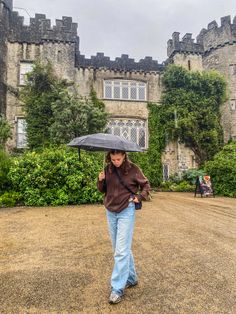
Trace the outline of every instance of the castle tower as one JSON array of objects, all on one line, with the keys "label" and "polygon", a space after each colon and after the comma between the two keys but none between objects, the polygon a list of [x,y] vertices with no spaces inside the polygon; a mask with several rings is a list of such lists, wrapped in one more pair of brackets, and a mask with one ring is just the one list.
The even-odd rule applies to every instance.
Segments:
[{"label": "castle tower", "polygon": [[7,62],[6,63],[7,55],[7,40],[9,24],[9,18],[10,12],[12,9],[12,0],[1,0],[0,3],[0,114],[6,115],[6,99],[7,87],[6,76],[7,70],[6,66]]},{"label": "castle tower", "polygon": [[24,18],[18,14],[18,12],[12,11],[13,0],[0,0],[0,59],[0,110],[6,117],[12,128],[13,135],[12,139],[8,141],[7,147],[13,147],[24,148],[26,142],[25,131],[26,133],[24,114],[23,108],[18,96],[21,89],[25,83],[26,73],[32,70],[33,63],[37,60],[43,62],[52,61],[55,72],[59,77],[63,77],[69,81],[74,81],[76,56],[79,52],[79,38],[77,35],[77,23],[72,23],[72,18],[63,16],[61,20],[57,19],[55,25],[51,26],[51,21],[43,14],[35,14],[35,18],[30,18],[29,26],[24,24]]},{"label": "castle tower", "polygon": [[[167,42],[167,52],[168,58],[167,62],[176,64],[181,66],[188,70],[201,71],[203,70],[202,62],[203,48],[204,47],[200,44],[193,41],[191,33],[186,33],[180,41],[179,37],[180,33],[178,32],[174,32],[171,39]],[[167,143],[165,150],[162,156],[163,168],[163,176],[165,179],[165,172],[171,172],[171,174],[176,173],[180,174],[185,171],[189,168],[195,168],[197,165],[194,154],[191,150],[184,145],[178,141]]]},{"label": "castle tower", "polygon": [[188,33],[185,34],[181,41],[180,40],[179,36],[180,32],[174,32],[172,35],[172,39],[170,39],[167,43],[167,54],[170,62],[174,63],[174,64],[182,66],[187,69],[190,70],[197,70],[201,71],[202,69],[202,61],[203,47],[201,44],[197,43],[194,42],[194,39],[192,39],[192,34]]},{"label": "castle tower", "polygon": [[216,21],[209,22],[207,29],[202,29],[197,38],[198,44],[202,45],[204,50],[203,61],[203,68],[206,70],[214,69],[220,72],[226,78],[228,85],[228,100],[222,108],[222,123],[224,131],[224,139],[226,143],[230,139],[236,139],[236,17],[234,17],[232,24],[230,16],[221,17],[221,24],[219,27]]}]

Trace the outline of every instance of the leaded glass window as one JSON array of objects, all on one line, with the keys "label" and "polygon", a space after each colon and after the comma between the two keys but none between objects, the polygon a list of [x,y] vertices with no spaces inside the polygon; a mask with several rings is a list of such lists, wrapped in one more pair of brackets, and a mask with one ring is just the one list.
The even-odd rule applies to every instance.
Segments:
[{"label": "leaded glass window", "polygon": [[147,97],[146,96],[146,83],[142,82],[135,81],[119,80],[105,80],[104,83],[104,98],[111,99],[131,100],[136,101],[146,101]]},{"label": "leaded glass window", "polygon": [[107,128],[107,132],[111,134],[118,135],[124,138],[132,141],[136,143],[141,147],[143,148],[147,148],[147,124],[145,120],[137,119],[111,119],[108,124]]},{"label": "leaded glass window", "polygon": [[17,148],[26,148],[27,146],[27,141],[26,124],[26,120],[23,118],[17,118]]}]

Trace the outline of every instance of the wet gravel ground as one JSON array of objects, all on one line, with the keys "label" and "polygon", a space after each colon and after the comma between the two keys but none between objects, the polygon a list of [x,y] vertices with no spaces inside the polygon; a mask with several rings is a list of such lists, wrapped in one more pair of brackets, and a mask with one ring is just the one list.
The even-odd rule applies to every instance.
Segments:
[{"label": "wet gravel ground", "polygon": [[116,305],[108,305],[109,283],[113,262],[110,240],[108,236],[105,212],[102,205],[36,208],[24,207],[0,209],[0,314],[57,313],[102,313],[159,313],[174,314],[178,313],[209,314],[213,313],[236,314],[236,199],[218,197],[214,198],[199,198],[187,193],[155,193],[151,202],[146,202],[142,210],[136,212],[136,225],[133,246],[133,251],[139,276],[139,285],[126,291],[123,302]]}]

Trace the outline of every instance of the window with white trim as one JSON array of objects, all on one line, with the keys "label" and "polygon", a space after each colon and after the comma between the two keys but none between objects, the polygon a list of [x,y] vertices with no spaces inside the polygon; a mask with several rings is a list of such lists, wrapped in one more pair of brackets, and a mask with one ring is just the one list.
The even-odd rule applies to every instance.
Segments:
[{"label": "window with white trim", "polygon": [[136,143],[142,148],[147,148],[147,124],[145,120],[135,119],[111,119],[108,123],[107,127],[107,131],[108,133],[120,136],[124,138],[132,141]]},{"label": "window with white trim", "polygon": [[136,101],[146,101],[147,97],[146,96],[146,83],[142,82],[135,81],[119,80],[104,80],[104,98],[109,99],[131,100]]},{"label": "window with white trim", "polygon": [[17,140],[16,144],[17,148],[26,148],[27,146],[27,141],[26,124],[26,120],[23,118],[17,118],[17,125],[16,130],[17,136]]},{"label": "window with white trim", "polygon": [[33,67],[33,63],[27,62],[21,62],[20,65],[20,75],[19,84],[21,85],[25,85],[26,83],[26,74],[32,71]]}]

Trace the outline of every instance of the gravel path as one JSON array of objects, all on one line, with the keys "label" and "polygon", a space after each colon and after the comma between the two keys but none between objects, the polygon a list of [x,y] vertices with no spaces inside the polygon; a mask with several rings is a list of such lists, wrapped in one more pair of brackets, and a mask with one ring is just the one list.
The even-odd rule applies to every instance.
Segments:
[{"label": "gravel path", "polygon": [[126,291],[124,301],[116,305],[109,305],[107,301],[109,293],[109,281],[113,263],[110,241],[108,235],[105,213],[102,205],[59,207],[24,207],[0,209],[0,314],[86,313],[90,314],[123,313],[192,314],[236,314],[236,199],[222,198],[195,198],[190,193],[155,193],[151,202],[146,202],[143,209],[137,212],[133,248],[139,279],[139,285]]}]

